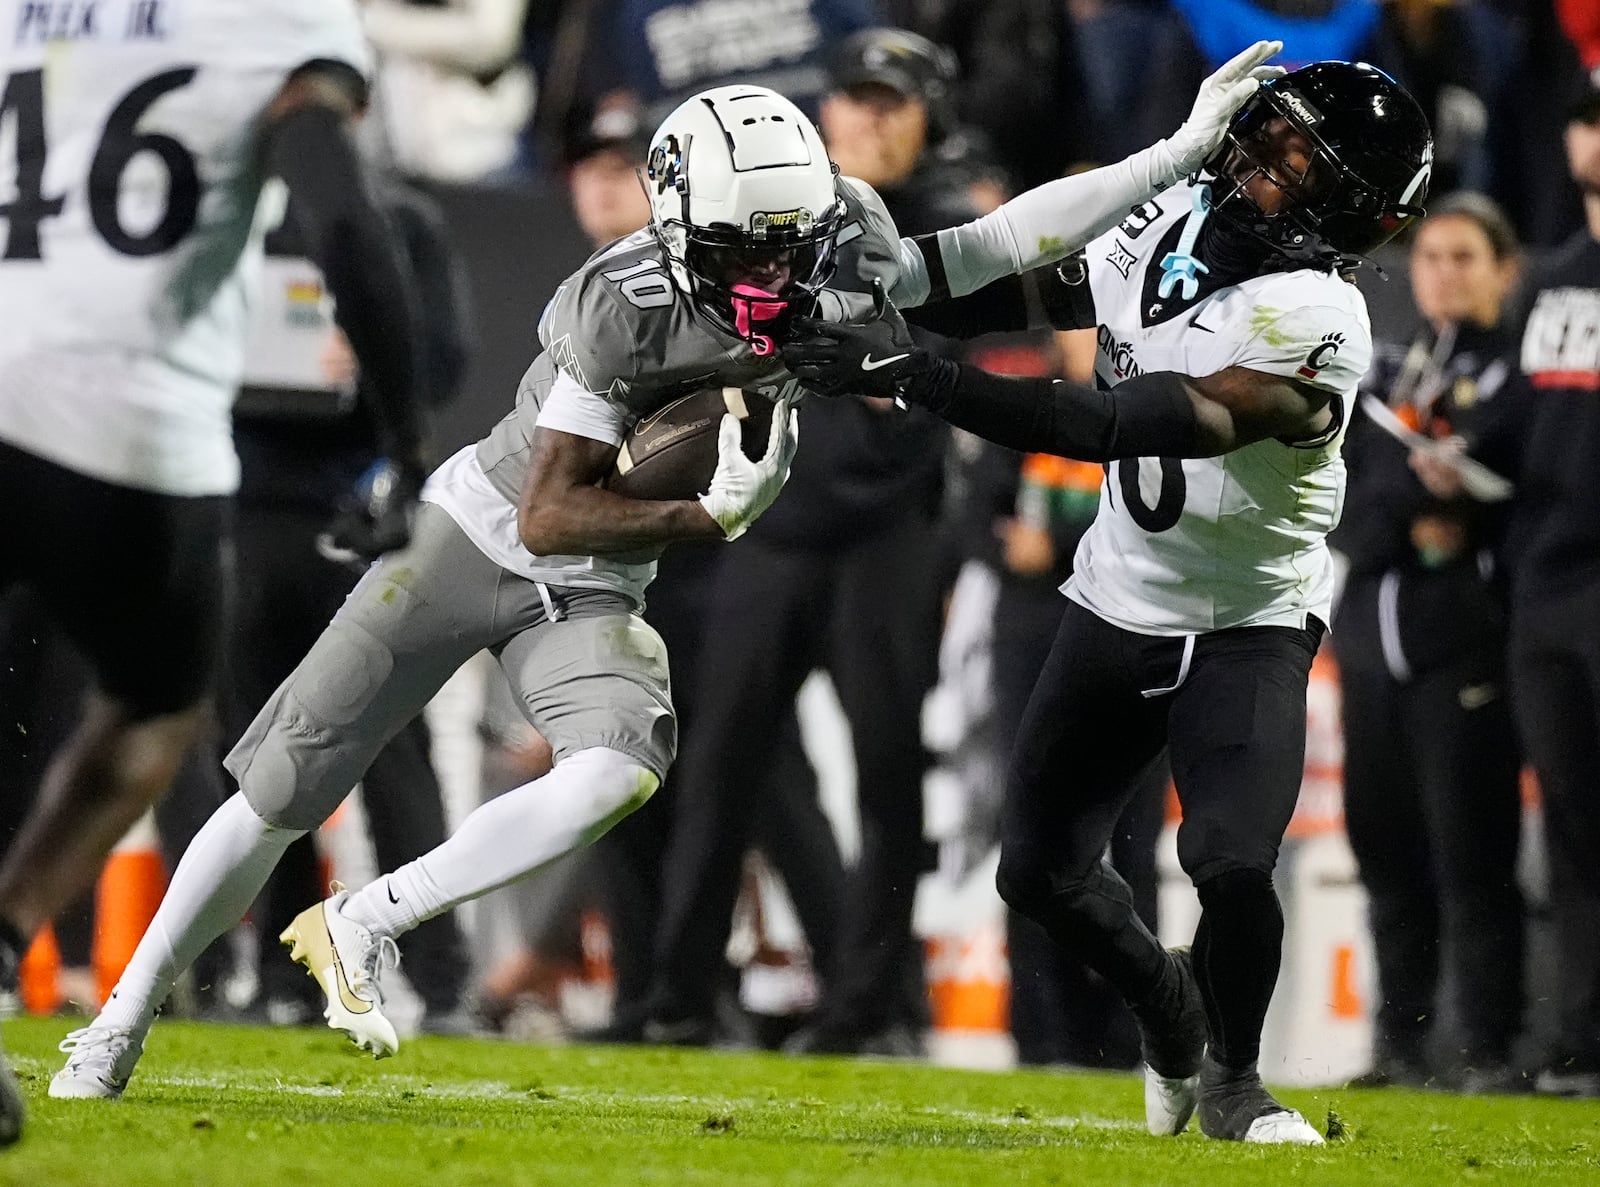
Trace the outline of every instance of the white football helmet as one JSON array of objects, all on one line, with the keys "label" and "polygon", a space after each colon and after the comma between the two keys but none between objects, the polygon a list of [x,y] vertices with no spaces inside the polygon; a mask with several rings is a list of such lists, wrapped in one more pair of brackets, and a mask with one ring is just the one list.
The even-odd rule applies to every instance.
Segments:
[{"label": "white football helmet", "polygon": [[835,238],[843,222],[844,205],[836,189],[836,173],[815,127],[788,99],[761,86],[733,85],[700,92],[667,116],[653,138],[646,169],[653,228],[669,254],[675,281],[700,309],[725,329],[749,341],[758,355],[772,354],[792,301],[825,285],[833,271]]}]

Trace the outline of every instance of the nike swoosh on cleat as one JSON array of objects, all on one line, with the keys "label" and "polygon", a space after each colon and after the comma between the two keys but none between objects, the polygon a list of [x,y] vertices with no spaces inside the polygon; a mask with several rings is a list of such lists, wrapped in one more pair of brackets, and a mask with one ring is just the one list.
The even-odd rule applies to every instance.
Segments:
[{"label": "nike swoosh on cleat", "polygon": [[330,934],[329,950],[333,958],[333,973],[338,994],[345,1008],[353,1014],[362,1014],[373,1010],[373,1003],[357,996],[350,986],[343,967],[342,960],[336,944],[332,942]]},{"label": "nike swoosh on cleat", "polygon": [[864,357],[860,365],[862,370],[871,371],[910,357],[908,352],[877,360],[873,359],[870,354]]}]

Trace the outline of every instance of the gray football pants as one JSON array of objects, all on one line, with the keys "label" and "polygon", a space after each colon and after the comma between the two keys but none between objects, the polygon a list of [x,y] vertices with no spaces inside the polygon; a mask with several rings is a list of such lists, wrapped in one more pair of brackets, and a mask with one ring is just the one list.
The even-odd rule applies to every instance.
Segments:
[{"label": "gray football pants", "polygon": [[487,648],[499,661],[527,719],[551,744],[557,761],[582,750],[600,746],[627,754],[660,778],[673,760],[676,742],[665,645],[622,594],[610,591],[541,586],[488,560],[439,506],[421,505],[411,545],[378,561],[363,577],[303,661],[281,685],[224,761],[255,812],[270,824],[304,831],[320,826],[359,781],[378,752],[474,653]]}]

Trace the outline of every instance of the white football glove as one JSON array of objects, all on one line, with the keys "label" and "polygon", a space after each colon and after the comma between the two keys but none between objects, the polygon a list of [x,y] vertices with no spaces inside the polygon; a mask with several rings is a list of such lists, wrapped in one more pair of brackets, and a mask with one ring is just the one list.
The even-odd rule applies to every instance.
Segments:
[{"label": "white football glove", "polygon": [[1202,83],[1188,119],[1165,143],[1173,155],[1172,170],[1175,176],[1183,177],[1197,171],[1222,141],[1227,127],[1235,112],[1253,96],[1262,81],[1286,74],[1284,68],[1262,64],[1281,51],[1282,41],[1258,41],[1223,65]]},{"label": "white football glove", "polygon": [[700,503],[722,530],[727,540],[737,539],[772,504],[787,480],[798,440],[798,416],[791,408],[791,402],[785,398],[774,409],[766,454],[754,463],[744,455],[741,442],[742,434],[739,420],[731,414],[725,414],[718,429],[718,462],[707,493],[701,496]]}]

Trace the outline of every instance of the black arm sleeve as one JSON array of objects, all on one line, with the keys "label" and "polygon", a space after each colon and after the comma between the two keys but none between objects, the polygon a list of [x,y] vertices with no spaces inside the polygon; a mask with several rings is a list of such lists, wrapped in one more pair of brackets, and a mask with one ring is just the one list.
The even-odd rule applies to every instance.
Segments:
[{"label": "black arm sleeve", "polygon": [[267,171],[282,178],[289,187],[308,256],[319,266],[335,299],[337,321],[349,339],[370,393],[381,447],[387,456],[408,461],[420,459],[421,431],[417,396],[418,374],[415,291],[389,221],[371,194],[365,171],[340,113],[323,104],[307,103],[270,122],[264,129],[263,150]]},{"label": "black arm sleeve", "polygon": [[915,238],[929,269],[931,288],[929,300],[917,308],[902,311],[909,323],[951,337],[970,338],[987,333],[1024,331],[1041,322],[1057,330],[1092,328],[1098,324],[1082,253],[1054,264],[1004,278],[962,297],[949,297],[936,237],[920,236]]},{"label": "black arm sleeve", "polygon": [[907,321],[914,326],[950,337],[969,339],[986,333],[1023,331],[1031,327],[1030,305],[1023,278],[1013,274],[963,297],[943,299],[902,311]]},{"label": "black arm sleeve", "polygon": [[1171,372],[1153,372],[1127,380],[1112,392],[1063,380],[995,375],[969,365],[935,360],[916,400],[950,423],[995,443],[1024,452],[1039,452],[1093,462],[1132,457],[1192,457],[1201,455],[1200,425],[1181,376]]}]

